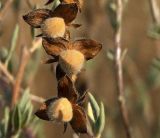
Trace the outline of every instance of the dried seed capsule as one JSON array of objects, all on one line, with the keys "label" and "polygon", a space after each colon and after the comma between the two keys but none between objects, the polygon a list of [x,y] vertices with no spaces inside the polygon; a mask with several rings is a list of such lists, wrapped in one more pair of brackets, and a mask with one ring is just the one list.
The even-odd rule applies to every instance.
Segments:
[{"label": "dried seed capsule", "polygon": [[73,115],[73,112],[72,105],[68,99],[66,98],[61,98],[57,100],[56,101],[49,105],[47,113],[50,119],[52,120],[64,122],[68,122],[72,119]]},{"label": "dried seed capsule", "polygon": [[61,67],[66,73],[66,74],[70,76],[71,75],[76,75],[82,68],[84,64],[85,59],[83,54],[80,52],[76,50],[65,50],[61,52],[59,58],[59,62]]},{"label": "dried seed capsule", "polygon": [[55,38],[56,37],[63,37],[65,33],[65,23],[63,18],[55,17],[53,18],[49,18],[45,20],[41,27],[43,34],[49,37]]}]

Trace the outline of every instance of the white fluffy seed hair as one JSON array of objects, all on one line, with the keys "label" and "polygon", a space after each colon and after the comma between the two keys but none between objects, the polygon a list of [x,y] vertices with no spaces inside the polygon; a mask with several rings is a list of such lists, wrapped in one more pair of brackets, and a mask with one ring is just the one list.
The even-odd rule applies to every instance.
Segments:
[{"label": "white fluffy seed hair", "polygon": [[60,54],[59,59],[59,63],[61,67],[67,75],[75,75],[80,72],[83,67],[85,60],[85,59],[84,55],[80,52],[76,50],[64,50],[66,51],[62,51]]},{"label": "white fluffy seed hair", "polygon": [[65,23],[63,18],[55,17],[51,18],[49,18],[45,20],[41,27],[42,31],[43,34],[45,35],[53,38],[58,37],[63,37],[65,33],[66,29]]},{"label": "white fluffy seed hair", "polygon": [[49,117],[52,121],[63,122],[68,122],[72,119],[73,115],[73,112],[72,105],[68,99],[66,98],[62,98],[58,99],[51,104],[52,105],[49,105],[47,113]]}]

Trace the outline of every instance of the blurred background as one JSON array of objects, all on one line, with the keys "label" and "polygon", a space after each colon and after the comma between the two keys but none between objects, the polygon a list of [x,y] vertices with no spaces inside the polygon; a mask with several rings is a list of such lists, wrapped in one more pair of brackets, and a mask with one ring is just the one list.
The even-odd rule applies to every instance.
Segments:
[{"label": "blurred background", "polygon": [[[129,113],[129,118],[133,137],[138,138],[160,138],[160,79],[160,39],[153,37],[153,22],[149,0],[128,0],[128,3],[124,7],[122,31],[122,44],[123,50],[128,50],[123,61],[124,77],[125,93],[127,106]],[[83,26],[75,30],[71,30],[72,39],[84,38],[85,37],[95,39],[103,44],[103,48],[100,54],[86,64],[86,74],[90,92],[96,97],[97,101],[103,101],[105,105],[106,115],[106,123],[102,138],[125,138],[125,130],[123,126],[117,99],[117,94],[116,90],[117,83],[115,77],[115,65],[113,59],[115,49],[114,42],[114,31],[111,22],[112,15],[108,7],[110,0],[84,0],[84,4],[81,12],[75,21]],[[7,9],[0,23],[0,41],[1,61],[10,47],[13,33],[16,25],[18,22],[20,30],[18,36],[18,40],[16,43],[16,48],[11,60],[11,72],[14,76],[16,75],[21,55],[22,46],[31,47],[32,43],[31,27],[23,21],[22,16],[30,11],[35,6],[43,8],[47,0],[30,0],[30,3],[26,0],[18,0],[20,1],[13,2]],[[56,95],[57,91],[57,83],[55,75],[52,70],[51,65],[41,64],[48,57],[42,47],[33,54],[25,72],[25,77],[22,86],[29,86],[33,94],[47,99]],[[69,127],[66,133],[63,134],[63,124],[55,124],[39,120],[44,126],[41,131],[43,131],[42,135],[46,138],[72,138],[73,130]],[[0,80],[0,93],[1,97],[5,96],[3,82]],[[0,115],[2,118],[4,103],[0,103]],[[35,110],[39,107],[38,103],[33,102]],[[2,4],[5,4],[7,0],[1,0]],[[159,7],[160,9],[160,1],[157,0]],[[88,136],[82,135],[80,136],[84,138]],[[8,91],[12,88],[6,88]],[[37,30],[35,34],[39,34]]]}]

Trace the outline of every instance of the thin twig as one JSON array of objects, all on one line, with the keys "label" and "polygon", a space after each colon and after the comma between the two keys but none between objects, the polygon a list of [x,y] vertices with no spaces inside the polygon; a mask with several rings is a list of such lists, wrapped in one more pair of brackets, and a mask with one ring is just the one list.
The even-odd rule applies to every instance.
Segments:
[{"label": "thin twig", "polygon": [[117,21],[118,25],[116,29],[115,36],[116,55],[114,56],[116,56],[115,60],[116,64],[116,70],[117,74],[116,76],[118,85],[117,83],[117,85],[118,99],[120,107],[121,114],[122,116],[123,122],[125,129],[127,138],[131,138],[130,126],[128,116],[128,111],[126,105],[124,89],[123,74],[122,60],[121,59],[122,54],[121,39],[122,23],[123,6],[123,4],[122,0],[117,0],[117,9],[116,13],[117,17]]},{"label": "thin twig", "polygon": [[18,36],[19,31],[19,27],[18,24],[17,24],[14,31],[12,38],[11,45],[8,55],[5,61],[6,68],[7,66],[8,68],[8,65],[16,48],[17,45],[16,44]]},{"label": "thin twig", "polygon": [[15,83],[13,90],[12,102],[11,103],[13,108],[14,106],[18,100],[19,98],[20,91],[21,85],[23,78],[26,66],[28,62],[29,58],[29,53],[26,47],[23,47],[21,60],[20,63],[20,64],[16,78]]},{"label": "thin twig", "polygon": [[[14,87],[15,82],[14,77],[13,78],[12,74],[10,74],[5,65],[0,62],[0,69],[8,79],[8,80]],[[31,100],[35,102],[40,103],[44,102],[45,99],[42,98],[38,96],[31,94],[30,95]],[[21,87],[21,92],[23,92],[23,90]]]},{"label": "thin twig", "polygon": [[0,21],[2,21],[2,19],[3,19],[5,14],[6,14],[8,9],[11,4],[12,4],[13,0],[8,0],[5,4],[3,8],[0,12]]},{"label": "thin twig", "polygon": [[8,71],[5,65],[1,63],[3,62],[0,62],[0,63],[0,69],[5,75],[9,80],[10,82],[14,82],[14,78]]},{"label": "thin twig", "polygon": [[75,133],[73,133],[73,138],[79,138],[79,136]]},{"label": "thin twig", "polygon": [[[35,39],[33,42],[33,44],[31,48],[29,50],[25,49],[24,50],[22,54],[21,62],[20,65],[16,79],[15,81],[14,76],[13,78],[12,74],[10,74],[5,65],[0,62],[0,69],[8,79],[14,87],[13,96],[14,94],[13,98],[14,97],[12,100],[12,104],[13,104],[17,101],[16,100],[18,97],[20,91],[24,91],[23,90],[20,86],[23,76],[25,68],[29,60],[29,57],[30,59],[32,52],[33,54],[35,50],[36,52],[36,50],[41,44],[41,39]],[[31,94],[31,99],[36,102],[40,102],[40,103],[44,102],[44,99],[37,96]]]},{"label": "thin twig", "polygon": [[158,6],[158,4],[156,0],[149,0],[151,9],[151,13],[153,18],[154,23],[159,24],[160,24],[160,10]]},{"label": "thin twig", "polygon": [[21,85],[21,81],[22,82],[25,70],[25,69],[30,58],[32,53],[40,46],[41,40],[42,39],[38,39],[37,41],[37,39],[33,41],[32,46],[29,50],[25,47],[23,48],[21,62],[20,60],[20,64],[16,78],[14,87],[13,92],[12,101],[11,105],[12,103],[12,107],[15,105],[18,100],[20,92]]},{"label": "thin twig", "polygon": [[[151,8],[151,13],[153,20],[153,24],[158,25],[160,25],[160,7],[158,7],[158,4],[156,0],[149,0],[150,10]],[[158,57],[160,57],[160,39],[155,39],[155,44],[157,48],[157,51],[156,52]]]},{"label": "thin twig", "polygon": [[41,45],[42,40],[40,39],[34,39],[32,43],[32,46],[29,50],[29,51],[31,54],[35,52],[33,51],[36,51]]}]

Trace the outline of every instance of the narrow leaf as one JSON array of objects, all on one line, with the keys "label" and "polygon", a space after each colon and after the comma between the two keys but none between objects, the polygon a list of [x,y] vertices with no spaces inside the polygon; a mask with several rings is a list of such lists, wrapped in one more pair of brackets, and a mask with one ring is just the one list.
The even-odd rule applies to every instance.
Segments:
[{"label": "narrow leaf", "polygon": [[8,66],[9,61],[10,61],[12,56],[14,52],[16,47],[16,43],[18,38],[19,29],[19,25],[17,24],[13,33],[11,44],[10,50],[7,58],[5,62],[5,65]]},{"label": "narrow leaf", "polygon": [[9,116],[10,112],[8,107],[5,108],[5,109],[3,122],[4,124],[4,134],[7,134],[8,124],[9,120]]},{"label": "narrow leaf", "polygon": [[96,133],[97,137],[99,134],[100,136],[103,131],[105,126],[105,112],[103,103],[101,101],[100,108],[100,114],[97,120],[95,126],[96,124]]},{"label": "narrow leaf", "polygon": [[100,111],[98,104],[95,99],[93,95],[90,93],[88,93],[89,97],[89,101],[90,101],[93,112],[93,114],[96,121],[99,115]]},{"label": "narrow leaf", "polygon": [[14,109],[12,115],[12,120],[13,132],[18,132],[20,130],[21,126],[21,116],[19,108],[21,108],[17,105]]}]

